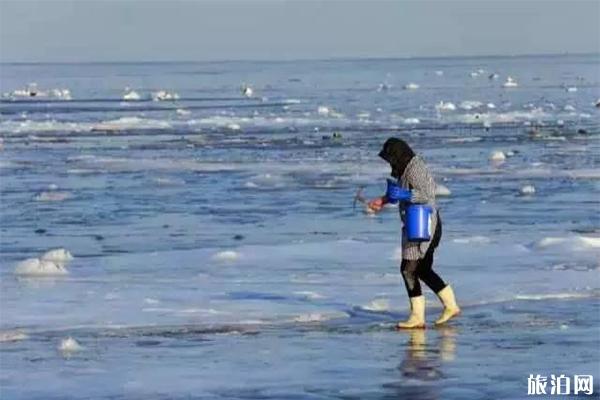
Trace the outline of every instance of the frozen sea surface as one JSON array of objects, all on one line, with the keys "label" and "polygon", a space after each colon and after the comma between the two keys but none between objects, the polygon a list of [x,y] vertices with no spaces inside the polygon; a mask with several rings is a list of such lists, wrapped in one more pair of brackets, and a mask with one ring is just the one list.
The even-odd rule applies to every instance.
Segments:
[{"label": "frozen sea surface", "polygon": [[[592,374],[600,381],[599,171],[600,95],[599,56],[577,56],[447,59],[127,64],[3,64],[0,69],[0,265],[0,394],[7,399],[233,398],[248,399],[405,398],[432,399],[526,398],[528,374]],[[464,315],[446,328],[409,333],[394,332],[394,322],[406,317],[408,304],[398,269],[399,224],[397,211],[391,208],[374,218],[353,207],[353,196],[360,186],[371,197],[382,193],[389,168],[376,156],[381,145],[391,134],[406,139],[427,160],[437,180],[451,191],[439,199],[445,236],[436,254],[436,270],[455,287]],[[64,266],[38,259],[36,274],[15,274],[18,264],[57,248],[65,248],[75,257]],[[441,306],[428,291],[428,321],[435,319]],[[177,94],[177,100],[154,101],[159,90]],[[140,95],[139,101],[123,100],[126,86]],[[239,87],[251,84],[253,97],[244,97]],[[496,151],[505,154],[504,162],[489,160]],[[509,74],[519,86],[503,88]],[[37,90],[36,96],[22,96],[23,89]]]}]

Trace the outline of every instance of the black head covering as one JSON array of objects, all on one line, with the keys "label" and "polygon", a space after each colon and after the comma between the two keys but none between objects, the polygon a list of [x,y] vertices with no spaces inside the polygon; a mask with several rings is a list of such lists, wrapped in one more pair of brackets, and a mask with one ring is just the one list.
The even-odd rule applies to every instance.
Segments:
[{"label": "black head covering", "polygon": [[415,155],[414,151],[411,148],[405,141],[397,138],[388,138],[384,144],[382,149],[379,154],[380,157],[389,163],[392,168],[392,176],[398,179],[402,176],[406,167]]}]

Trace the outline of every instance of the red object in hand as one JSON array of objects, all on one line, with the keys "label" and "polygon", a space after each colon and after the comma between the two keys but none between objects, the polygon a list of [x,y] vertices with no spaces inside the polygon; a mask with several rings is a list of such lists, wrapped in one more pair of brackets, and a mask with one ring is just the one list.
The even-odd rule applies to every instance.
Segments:
[{"label": "red object in hand", "polygon": [[381,197],[369,201],[367,205],[369,209],[375,212],[376,212],[380,211],[383,207],[385,203],[384,204],[384,199]]}]

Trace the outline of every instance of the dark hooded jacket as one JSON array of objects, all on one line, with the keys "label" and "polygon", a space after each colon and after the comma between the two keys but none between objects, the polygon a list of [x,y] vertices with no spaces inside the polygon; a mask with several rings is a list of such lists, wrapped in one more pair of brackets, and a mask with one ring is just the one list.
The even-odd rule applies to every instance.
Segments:
[{"label": "dark hooded jacket", "polygon": [[407,166],[415,155],[414,151],[411,148],[405,141],[397,138],[388,138],[379,154],[379,156],[390,164],[392,168],[392,176],[398,179],[402,176]]}]

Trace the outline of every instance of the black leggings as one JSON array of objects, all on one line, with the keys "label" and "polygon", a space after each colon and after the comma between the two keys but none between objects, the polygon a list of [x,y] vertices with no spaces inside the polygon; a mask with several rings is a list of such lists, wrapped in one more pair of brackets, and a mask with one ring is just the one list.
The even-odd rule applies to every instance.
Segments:
[{"label": "black leggings", "polygon": [[446,287],[446,284],[432,268],[435,250],[438,245],[441,238],[441,219],[438,218],[438,222],[434,236],[428,250],[423,258],[418,260],[407,260],[403,259],[401,265],[401,271],[409,297],[417,297],[422,295],[421,285],[419,279],[423,281],[430,289],[437,293]]}]

